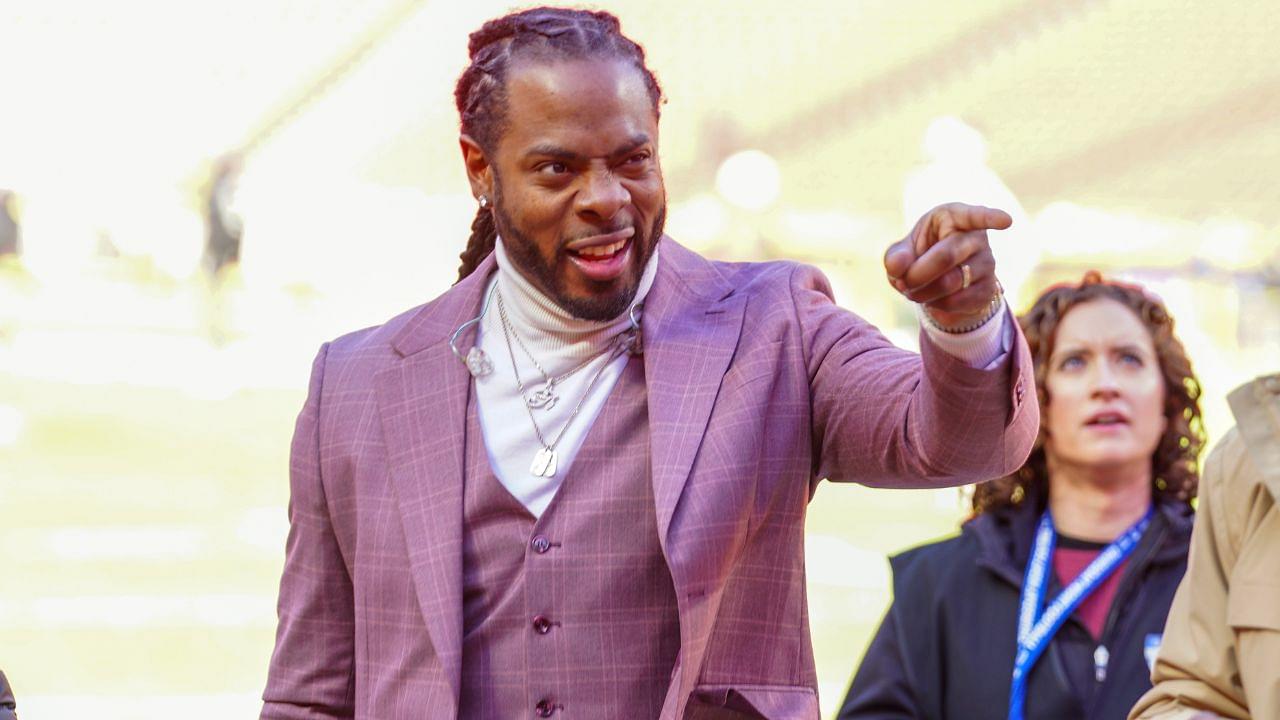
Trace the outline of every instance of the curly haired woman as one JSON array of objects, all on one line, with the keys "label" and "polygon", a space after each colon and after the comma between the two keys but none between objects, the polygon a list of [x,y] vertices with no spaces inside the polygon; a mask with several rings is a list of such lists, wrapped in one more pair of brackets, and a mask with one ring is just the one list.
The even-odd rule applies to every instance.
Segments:
[{"label": "curly haired woman", "polygon": [[958,537],[920,547],[892,558],[895,598],[854,679],[838,718],[1005,719],[1122,718],[1150,684],[1149,670],[1176,587],[1185,570],[1197,483],[1197,459],[1204,442],[1199,406],[1200,387],[1165,306],[1140,287],[1108,281],[1091,272],[1078,284],[1050,288],[1020,320],[1033,354],[1042,421],[1040,436],[1028,461],[1017,473],[976,487],[972,515]]}]

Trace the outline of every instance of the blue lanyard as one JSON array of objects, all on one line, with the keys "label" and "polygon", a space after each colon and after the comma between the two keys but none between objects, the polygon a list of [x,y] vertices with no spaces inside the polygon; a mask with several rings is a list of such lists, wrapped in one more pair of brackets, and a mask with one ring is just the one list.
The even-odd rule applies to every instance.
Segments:
[{"label": "blue lanyard", "polygon": [[1035,540],[1025,573],[1018,616],[1017,647],[1011,685],[1008,720],[1022,720],[1025,703],[1027,676],[1055,633],[1081,602],[1104,581],[1134,550],[1151,521],[1152,508],[1142,518],[1104,549],[1056,599],[1042,612],[1054,545],[1055,531],[1050,513],[1046,509],[1037,528]]}]

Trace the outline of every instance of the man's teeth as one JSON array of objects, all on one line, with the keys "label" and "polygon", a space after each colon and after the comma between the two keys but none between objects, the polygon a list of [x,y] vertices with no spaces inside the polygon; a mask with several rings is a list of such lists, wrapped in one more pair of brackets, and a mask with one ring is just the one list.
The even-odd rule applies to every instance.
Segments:
[{"label": "man's teeth", "polygon": [[587,257],[608,257],[618,252],[625,246],[627,241],[624,239],[608,245],[590,247],[579,250],[577,254]]}]

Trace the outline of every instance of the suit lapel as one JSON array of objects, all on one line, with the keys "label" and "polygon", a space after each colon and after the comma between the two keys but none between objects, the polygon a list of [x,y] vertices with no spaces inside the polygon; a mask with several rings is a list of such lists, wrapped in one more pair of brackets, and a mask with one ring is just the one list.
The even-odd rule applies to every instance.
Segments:
[{"label": "suit lapel", "polygon": [[[490,257],[476,272],[425,310],[392,341],[403,358],[374,378],[391,477],[405,536],[416,595],[435,650],[457,702],[460,685],[462,614],[464,442],[471,376],[449,348],[448,340],[454,329],[477,314],[486,280],[494,266]],[[459,348],[464,351],[474,342],[474,333],[465,333],[458,339]]]},{"label": "suit lapel", "polygon": [[[657,279],[647,299],[643,326],[655,500],[660,537],[669,558],[672,554],[666,545],[670,524],[701,443],[725,373],[738,345],[746,297],[730,295],[731,289],[707,262],[668,239],[663,242]],[[694,292],[695,287],[710,291],[710,295]]]},{"label": "suit lapel", "polygon": [[463,453],[469,375],[446,346],[437,346],[380,374],[376,381],[391,474],[401,516],[418,601],[436,652],[457,697],[459,688],[461,648]]},{"label": "suit lapel", "polygon": [[[432,642],[457,701],[460,684],[462,616],[462,540],[465,426],[471,379],[446,342],[455,328],[479,312],[483,291],[494,264],[491,256],[468,278],[407,324],[392,343],[403,358],[374,379],[392,480],[404,529],[415,589]],[[643,327],[656,511],[664,551],[671,522],[701,443],[724,375],[735,352],[742,326],[746,297],[733,296],[731,286],[703,259],[665,238],[657,277],[647,300]],[[464,352],[475,338],[467,332],[458,341]]]}]

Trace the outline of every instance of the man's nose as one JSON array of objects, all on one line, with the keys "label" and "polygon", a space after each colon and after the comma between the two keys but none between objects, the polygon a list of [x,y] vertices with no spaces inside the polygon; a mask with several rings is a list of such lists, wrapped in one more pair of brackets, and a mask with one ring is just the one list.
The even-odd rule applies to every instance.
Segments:
[{"label": "man's nose", "polygon": [[613,219],[621,209],[630,204],[632,196],[615,175],[609,169],[594,169],[584,175],[584,185],[578,195],[577,202],[578,213],[594,216],[593,219],[607,222]]}]

